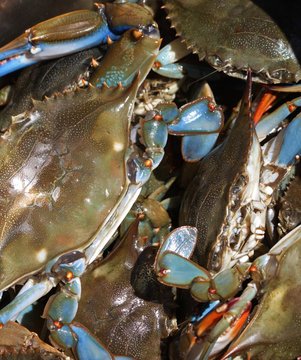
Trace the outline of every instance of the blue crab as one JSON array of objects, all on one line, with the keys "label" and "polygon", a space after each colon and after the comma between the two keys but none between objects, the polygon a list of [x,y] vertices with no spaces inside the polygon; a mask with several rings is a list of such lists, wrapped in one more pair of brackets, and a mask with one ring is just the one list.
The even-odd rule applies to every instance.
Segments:
[{"label": "blue crab", "polygon": [[[300,131],[300,116],[296,117],[287,128],[272,140],[272,144],[267,143],[265,150],[265,161],[261,160],[261,148],[250,116],[250,95],[247,91],[240,112],[228,136],[224,142],[201,161],[196,175],[187,189],[184,196],[180,212],[180,221],[184,227],[171,233],[163,243],[158,253],[155,265],[159,281],[166,285],[189,289],[193,297],[198,301],[205,302],[215,300],[224,301],[232,298],[253,269],[249,261],[264,236],[267,207],[271,203],[273,192],[294,164],[295,156],[301,152]],[[233,303],[228,313],[234,312],[237,307],[239,316],[244,309]],[[216,341],[218,330],[213,329],[209,336],[212,342]],[[202,348],[202,355],[206,357],[212,349],[213,343],[207,348]],[[276,110],[272,116],[277,117],[285,109],[289,111],[285,104],[281,111]],[[226,329],[219,327],[219,335]],[[195,262],[188,260],[191,256]],[[251,299],[256,295],[252,294]],[[266,127],[265,122],[262,127]]]},{"label": "blue crab", "polygon": [[[123,210],[121,216],[117,206],[111,204],[106,208],[110,218],[111,219],[105,218],[104,222],[109,228],[105,228],[105,234],[104,238],[107,239],[111,236],[121,219],[128,210],[139,192],[140,186],[148,176],[149,172],[149,166],[153,167],[157,165],[162,157],[162,148],[165,142],[166,134],[165,130],[168,123],[168,129],[172,131],[187,135],[187,130],[183,129],[182,125],[169,123],[173,121],[169,117],[170,113],[176,112],[174,108],[166,108],[162,107],[157,110],[147,115],[144,130],[146,130],[146,138],[145,142],[147,149],[141,162],[139,157],[135,155],[129,158],[129,172],[132,176],[131,181],[134,177],[134,182],[138,182],[137,191],[134,191],[135,195],[129,196],[131,199],[126,199],[126,206],[119,208]],[[101,237],[101,234],[95,237],[96,243],[94,242],[90,243],[91,237],[86,238],[88,244],[79,244],[77,249],[85,253],[86,260],[81,258],[80,254],[73,252],[75,248],[73,244],[67,249],[61,250],[59,246],[52,249],[58,253],[52,256],[61,255],[67,253],[70,249],[72,251],[72,255],[70,259],[63,257],[55,266],[49,265],[44,272],[42,270],[42,283],[51,286],[55,285],[58,280],[54,274],[58,273],[58,278],[62,278],[66,274],[66,287],[70,292],[74,291],[74,296],[67,297],[72,304],[77,308],[77,302],[79,295],[77,280],[71,283],[70,273],[74,273],[76,276],[82,274],[87,264],[93,260],[101,250],[102,246],[99,245],[98,241]],[[44,55],[48,58],[49,55],[47,48],[47,43],[39,43],[40,37],[34,39],[32,34],[36,31],[39,33],[43,27],[43,26],[38,26],[27,32],[27,36],[23,39],[20,47],[18,41],[2,48],[2,64],[3,74],[7,72],[20,67],[20,59],[30,60],[30,62],[35,62]],[[129,88],[125,89],[121,87],[117,91],[120,95],[116,95],[116,108],[125,101],[124,100],[121,95],[129,94],[131,101],[127,102],[128,110],[132,110],[132,105],[138,85],[138,79],[133,80],[138,69],[142,62],[138,61],[134,64],[134,71],[129,74],[126,72],[122,72],[121,78],[119,71],[123,64],[118,62],[122,58],[118,56],[121,52],[117,45],[110,45],[112,50],[117,48],[117,56],[109,58],[109,57],[106,58],[110,60],[114,58],[117,64],[114,69],[114,65],[110,61],[104,72],[97,75],[97,79],[92,75],[90,82],[91,82],[96,86],[100,86],[104,83],[107,84],[107,83],[116,85],[119,81]],[[62,21],[65,27],[73,24],[72,21],[79,16],[87,15],[88,19],[92,22],[91,41],[84,44],[84,47],[89,47],[101,40],[93,35],[100,33],[102,40],[111,42],[111,40],[120,37],[120,23],[117,22],[116,29],[114,24],[107,24],[110,17],[108,10],[111,5],[105,6],[107,7],[99,6],[99,13],[83,12],[85,13],[70,14],[65,17],[60,17],[58,21]],[[48,310],[45,315],[52,318],[49,326],[52,332],[52,338],[57,340],[59,344],[61,340],[59,333],[62,333],[61,329],[64,330],[71,330],[71,334],[77,333],[78,335],[81,331],[81,328],[72,324],[70,319],[74,315],[67,314],[67,320],[62,318],[63,321],[56,319],[60,318],[61,314],[58,315],[57,311],[61,306],[60,302],[63,295],[59,295],[53,299],[52,304],[49,304]],[[216,106],[210,99],[205,99],[203,109],[204,113],[204,107],[207,115],[211,113],[217,114],[215,123],[213,125],[209,130],[215,134],[219,131],[222,126],[222,116],[216,110]],[[141,31],[145,31],[148,34],[154,31],[153,21],[152,19],[147,21],[147,26],[145,27],[141,26],[140,29],[134,30],[134,33],[126,33],[134,35],[134,38],[140,38]],[[7,137],[11,136],[18,127],[22,128],[22,117],[16,117],[12,125],[9,124],[5,133]],[[66,102],[67,94],[63,101],[62,97],[58,96],[56,100],[53,98],[49,102],[45,101],[36,105],[38,109],[43,106],[42,103],[45,104],[61,104],[63,110],[70,105]],[[67,267],[66,271],[61,270],[64,264],[59,263],[62,261],[71,262],[75,265],[79,265],[79,271],[75,271],[73,266]],[[41,269],[41,268],[28,271],[20,270],[19,280],[24,279],[32,273]],[[42,196],[35,205],[42,207],[50,203],[48,198]],[[24,291],[24,295],[20,294],[12,305],[18,303],[32,293]],[[208,133],[208,129],[204,130],[193,126],[190,130],[196,134],[200,134],[207,131]],[[65,148],[62,143],[62,146],[59,150],[59,157],[68,157],[69,153],[65,152]],[[16,278],[12,277],[2,289],[3,289],[15,283]],[[110,88],[106,90],[102,89],[104,93],[110,94],[109,99],[110,97],[112,103],[113,90]],[[122,32],[128,27],[136,26],[137,22],[134,21],[134,24],[126,24],[125,28],[122,26]],[[12,316],[12,313],[2,312],[0,314],[7,316],[3,321]],[[53,284],[48,283],[49,270],[51,267],[51,280],[54,280]],[[140,74],[140,79],[144,78],[147,69],[141,69],[142,77]],[[104,32],[99,31],[100,26],[99,25],[102,20],[104,25]],[[85,89],[82,91],[90,91],[90,94],[97,93],[98,90],[92,89],[89,90]],[[14,151],[13,149],[8,146],[3,146],[3,154],[8,149]],[[47,22],[47,28],[53,30],[53,23]],[[109,183],[109,188],[112,183],[105,172],[106,177],[105,181]],[[77,346],[70,340],[72,336],[68,338],[70,347]],[[132,20],[129,12],[125,12],[125,17]],[[118,221],[115,222],[115,216],[118,212],[120,216]],[[154,129],[154,124],[156,124],[158,131],[151,132],[151,129]],[[93,337],[89,338],[89,335],[87,342],[94,343]],[[79,41],[79,50],[84,38],[80,38]],[[88,34],[89,32],[84,26],[83,30],[84,34]],[[74,197],[74,201],[77,205],[81,202],[76,202],[76,197],[81,194],[77,194]],[[77,169],[72,167],[74,163],[70,163],[71,168],[75,173]],[[112,74],[114,74],[114,83],[109,83],[112,78]],[[70,232],[77,232],[77,229],[72,227]],[[55,198],[61,195],[55,192],[53,194]],[[163,126],[158,120],[164,118]],[[252,141],[249,136],[247,141],[249,145]],[[13,310],[16,313],[22,310],[18,308]],[[44,36],[51,38],[51,33],[48,33]],[[80,221],[85,221],[85,217],[81,217]],[[156,142],[152,137],[154,134],[156,138]],[[123,38],[126,39],[126,35],[121,37],[121,41]],[[77,92],[79,97],[82,90]],[[46,56],[44,50],[44,44],[46,48]],[[133,57],[126,57],[127,61]],[[119,200],[112,202],[115,204],[119,202]],[[61,241],[65,242],[66,238],[64,237]],[[28,303],[34,300],[32,299],[28,299]],[[41,257],[45,256],[44,255],[43,251],[40,256]],[[95,135],[100,136],[100,131]],[[129,117],[127,117],[127,125],[129,121]],[[126,159],[128,155],[127,151],[125,155]],[[125,164],[122,160],[119,164]],[[71,178],[73,174],[72,170],[70,174]],[[143,161],[146,160],[150,160],[147,158],[151,158],[151,161]],[[140,26],[140,20],[141,21],[139,17],[138,22]],[[84,36],[85,39],[90,37],[89,36]],[[74,33],[70,36],[74,38]],[[144,54],[148,59],[148,54]],[[12,64],[13,68],[10,68],[10,64]],[[185,114],[185,109],[181,112]],[[87,167],[87,173],[89,173],[89,169]],[[71,289],[71,284],[75,285]],[[105,166],[104,171],[108,170]],[[186,138],[188,143],[190,139]],[[81,353],[82,348],[78,350]],[[81,102],[85,103],[86,99]],[[106,187],[101,190],[105,191]],[[61,53],[53,55],[57,56]],[[179,117],[176,113],[175,117]],[[101,78],[101,83],[98,82]],[[249,247],[246,251],[249,252]],[[121,6],[128,6],[124,4]],[[67,43],[69,40],[67,36]],[[147,68],[149,66],[147,61]],[[132,189],[131,185],[128,186]],[[66,53],[70,50],[66,50]],[[174,119],[174,113],[172,117]],[[250,132],[246,132],[250,135]],[[89,162],[87,158],[87,164]],[[144,165],[147,165],[145,169]],[[52,258],[51,254],[49,258]],[[80,356],[84,356],[82,353]],[[191,110],[191,108],[186,109]],[[24,307],[24,302],[22,306]],[[53,330],[58,330],[58,332]]]},{"label": "blue crab", "polygon": [[[229,75],[245,79],[247,71],[251,68],[253,81],[268,83],[286,82],[290,83],[299,81],[301,77],[300,59],[301,55],[300,38],[298,27],[298,19],[293,15],[301,10],[298,2],[293,3],[289,13],[285,10],[285,4],[281,1],[271,4],[261,1],[239,0],[227,1],[213,0],[165,0],[164,5],[171,23],[180,39],[168,45],[160,53],[154,65],[155,69],[164,76],[183,77],[183,67],[174,63],[182,57],[191,52],[198,54],[200,60],[204,59],[212,66],[219,71],[223,71]],[[183,48],[181,42],[185,43],[188,49]]]},{"label": "blue crab", "polygon": [[300,298],[299,296],[301,287],[300,280],[300,265],[301,227],[299,226],[284,237],[266,254],[256,260],[254,265],[252,278],[254,279],[253,285],[259,289],[259,293],[262,297],[257,309],[255,309],[252,319],[239,337],[231,346],[222,359],[224,359],[246,354],[253,359],[294,359],[300,357],[301,347],[298,335],[300,332]]},{"label": "blue crab", "polygon": [[[103,71],[100,67],[100,73],[89,78],[92,85],[82,89],[77,88],[53,95],[41,101],[33,101],[32,108],[13,118],[9,126],[2,136],[1,156],[2,160],[1,171],[3,183],[1,206],[2,210],[1,265],[1,292],[17,282],[24,281],[34,273],[42,273],[33,282],[29,281],[14,300],[0,312],[0,322],[4,324],[14,318],[28,306],[47,292],[61,280],[63,280],[62,292],[50,300],[46,311],[52,339],[61,346],[73,348],[79,358],[85,358],[84,351],[104,353],[103,347],[80,326],[70,323],[75,314],[80,293],[79,277],[88,264],[102,251],[139,194],[142,185],[161,156],[160,149],[156,148],[151,158],[152,150],[143,158],[131,148],[129,137],[129,124],[138,87],[152,65],[160,44],[159,38],[148,29],[129,30],[115,47],[122,46],[123,55],[132,54],[134,49],[139,53],[132,58],[140,64],[140,72],[128,87],[94,87]],[[150,142],[154,138],[149,134],[147,138]],[[10,258],[16,263],[12,269]],[[64,306],[69,308],[68,312],[63,311]],[[15,248],[16,241],[19,245],[17,252]],[[136,62],[134,72],[139,68]]]},{"label": "blue crab", "polygon": [[[283,237],[267,254],[258,257],[252,264],[250,271],[252,280],[243,291],[240,297],[219,305],[215,304],[215,310],[201,319],[203,320],[187,325],[181,332],[177,350],[177,355],[171,358],[178,359],[210,359],[218,357],[223,360],[236,358],[267,359],[295,359],[300,355],[301,347],[298,335],[300,331],[300,278],[299,274],[300,264],[300,251],[301,227],[299,226]],[[243,323],[245,323],[250,311],[250,303],[256,295],[259,303],[254,309],[250,316],[250,321],[243,331],[225,352],[225,348],[239,332]],[[187,233],[187,229],[183,228],[180,232]]]},{"label": "blue crab", "polygon": [[[96,339],[82,326],[73,322],[81,292],[79,277],[84,273],[87,266],[101,253],[140,193],[141,187],[149,177],[152,170],[158,166],[163,156],[168,132],[179,133],[183,135],[216,132],[222,125],[222,118],[219,110],[209,106],[210,100],[206,99],[192,103],[193,122],[188,107],[180,111],[173,105],[163,106],[147,115],[142,124],[142,136],[146,151],[141,154],[130,142],[130,121],[138,88],[148,73],[157,54],[160,43],[157,27],[145,8],[132,3],[137,23],[141,22],[140,13],[146,24],[134,29],[129,4],[98,5],[98,12],[80,11],[58,17],[32,28],[22,37],[2,48],[1,72],[12,71],[41,59],[49,57],[62,36],[73,48],[72,38],[77,38],[79,33],[70,31],[80,18],[80,32],[91,33],[92,40],[82,47],[89,47],[100,40],[96,33],[110,45],[100,66],[92,62],[97,69],[82,83],[82,89],[76,81],[66,89],[65,77],[67,83],[73,79],[67,69],[68,60],[52,64],[36,76],[38,80],[46,74],[55,79],[55,85],[50,82],[41,85],[36,98],[35,88],[25,81],[13,101],[15,106],[4,108],[2,122],[1,150],[2,164],[2,219],[0,291],[4,291],[15,284],[29,279],[13,301],[0,311],[0,323],[4,324],[9,320],[21,317],[28,307],[61,281],[61,291],[49,300],[45,311],[52,340],[58,347],[71,349],[79,359],[85,359],[87,355],[112,357]],[[110,25],[118,32],[130,28],[121,35],[116,35],[107,24],[108,8],[122,11],[120,15],[110,18]],[[197,125],[198,113],[214,119],[213,125]],[[86,35],[74,46],[80,50]],[[132,23],[123,25],[123,20],[129,18]],[[34,74],[30,69],[26,76],[30,79]],[[77,54],[69,60],[79,59]],[[86,22],[93,28],[85,28]],[[16,242],[20,245],[16,253]]]}]

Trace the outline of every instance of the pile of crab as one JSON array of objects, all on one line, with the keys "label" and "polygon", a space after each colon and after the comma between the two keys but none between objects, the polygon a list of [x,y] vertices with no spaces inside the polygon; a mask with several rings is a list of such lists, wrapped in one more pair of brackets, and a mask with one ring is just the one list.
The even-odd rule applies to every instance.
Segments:
[{"label": "pile of crab", "polygon": [[[38,5],[32,0],[32,8],[40,10],[15,25],[19,31],[27,30],[14,40],[9,39],[12,9],[31,13],[20,0],[3,4],[2,23],[3,45],[0,49],[0,177],[1,181],[0,200],[0,354],[2,358],[75,359],[83,360],[106,359],[296,359],[301,353],[300,331],[301,327],[301,203],[300,192],[301,116],[297,114],[301,99],[292,93],[299,91],[298,85],[279,86],[274,84],[299,82],[301,51],[296,15],[301,6],[294,0],[289,20],[280,4],[271,7],[260,1],[240,0],[164,0],[164,10],[158,2],[118,1],[94,4],[77,0],[68,8],[56,0],[48,0]],[[206,76],[208,83],[200,82]]]}]

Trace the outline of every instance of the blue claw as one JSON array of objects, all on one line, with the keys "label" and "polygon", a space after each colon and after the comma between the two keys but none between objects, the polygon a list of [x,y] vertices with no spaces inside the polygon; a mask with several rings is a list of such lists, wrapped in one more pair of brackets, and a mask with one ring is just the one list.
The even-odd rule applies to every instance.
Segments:
[{"label": "blue claw", "polygon": [[163,76],[170,78],[176,79],[180,79],[184,77],[185,73],[184,67],[180,64],[178,63],[174,64],[162,65],[158,65],[160,64],[156,60],[153,70]]},{"label": "blue claw", "polygon": [[74,350],[79,360],[100,360],[98,359],[107,360],[113,360],[114,358],[100,342],[84,327],[78,323],[74,323],[69,326],[77,338],[76,345],[74,346]]},{"label": "blue claw", "polygon": [[159,250],[156,258],[155,267],[158,273],[161,270],[159,265],[161,261],[161,256],[167,251],[175,253],[185,258],[190,258],[195,248],[197,240],[197,230],[195,227],[187,226],[183,226],[174,230],[166,237]]},{"label": "blue claw", "polygon": [[224,120],[222,111],[214,102],[211,98],[201,98],[193,102],[183,106],[180,110],[180,114],[178,122],[169,125],[168,128],[170,134],[177,135],[184,135],[182,143],[182,154],[184,159],[191,162],[198,161],[203,157],[209,153],[214,146],[218,137],[220,130],[222,129]]},{"label": "blue claw", "polygon": [[292,100],[280,106],[280,107],[270,114],[266,116],[258,123],[256,127],[256,131],[259,141],[262,141],[272,130],[277,128],[292,112],[296,110],[296,108],[301,106],[301,97]]},{"label": "blue claw", "polygon": [[220,134],[210,134],[206,135],[184,136],[182,142],[182,155],[185,161],[190,162],[194,162],[198,161],[208,154],[213,148],[219,135]]},{"label": "blue claw", "polygon": [[50,19],[39,24],[26,31],[23,35],[19,37],[0,49],[0,76],[4,75],[40,61],[66,55],[101,44],[106,42],[108,37],[115,39],[119,38],[110,31],[104,12],[104,8],[100,7],[98,12],[86,10],[76,11]]},{"label": "blue claw", "polygon": [[97,5],[97,11],[83,10],[74,11],[63,15],[58,16],[40,23],[25,31],[25,33],[0,49],[0,77],[40,61],[63,56],[106,43],[108,39],[117,40],[125,30],[139,26],[146,26],[153,23],[152,15],[150,11],[144,7],[137,4],[125,4],[108,3]]},{"label": "blue claw", "polygon": [[191,261],[175,253],[169,252],[164,252],[159,258],[158,264],[155,266],[161,270],[157,273],[159,281],[167,285],[185,288],[189,288],[193,279],[197,278],[199,279],[203,278],[206,283],[208,283],[210,279],[210,275],[207,271]]},{"label": "blue claw", "polygon": [[281,149],[278,156],[277,164],[282,165],[289,165],[293,163],[295,159],[296,155],[301,155],[301,116],[300,114],[294,118],[284,131],[283,141],[282,144]]},{"label": "blue claw", "polygon": [[214,146],[218,137],[219,133],[223,126],[224,120],[223,114],[221,108],[217,106],[213,100],[209,97],[204,97],[196,100],[183,106],[178,110],[175,104],[162,104],[158,105],[157,109],[161,115],[164,122],[167,125],[169,133],[176,136],[183,136],[182,147],[182,155],[184,160],[192,162],[198,161],[203,157],[209,153]]},{"label": "blue claw", "polygon": [[169,132],[174,135],[193,135],[213,133],[218,133],[221,129],[223,125],[223,114],[221,110],[215,103],[211,98],[201,98],[183,106],[180,110],[180,117],[178,122],[169,125]]},{"label": "blue claw", "polygon": [[171,78],[180,79],[184,77],[185,71],[182,65],[175,63],[180,59],[189,54],[190,52],[182,42],[181,44],[181,40],[178,38],[160,50],[153,67],[154,71],[159,74]]}]

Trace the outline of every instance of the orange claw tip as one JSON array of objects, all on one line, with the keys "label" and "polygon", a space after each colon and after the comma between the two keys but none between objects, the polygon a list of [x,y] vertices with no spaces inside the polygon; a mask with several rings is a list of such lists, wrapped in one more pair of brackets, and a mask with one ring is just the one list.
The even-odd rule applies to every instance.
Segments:
[{"label": "orange claw tip", "polygon": [[265,112],[270,109],[270,108],[276,99],[277,98],[276,95],[270,92],[265,92],[262,97],[256,109],[254,114],[253,119],[255,125],[259,122]]},{"label": "orange claw tip", "polygon": [[201,337],[204,333],[208,331],[213,328],[216,324],[223,316],[227,311],[228,310],[228,306],[227,304],[223,304],[214,309],[203,318],[199,323],[196,330],[197,337]]},{"label": "orange claw tip", "polygon": [[162,269],[159,270],[158,275],[159,277],[163,277],[167,275],[170,271],[170,270],[162,268]]},{"label": "orange claw tip", "polygon": [[1,330],[4,326],[4,324],[2,323],[0,323],[0,328]]},{"label": "orange claw tip", "polygon": [[208,108],[210,112],[212,112],[216,110],[216,104],[214,102],[210,102],[209,100],[208,104]]},{"label": "orange claw tip", "polygon": [[113,40],[108,36],[107,37],[107,43],[108,45],[112,45],[113,44]]},{"label": "orange claw tip", "polygon": [[290,102],[287,103],[288,109],[291,113],[292,112],[296,110],[297,108],[298,107],[294,104]]}]

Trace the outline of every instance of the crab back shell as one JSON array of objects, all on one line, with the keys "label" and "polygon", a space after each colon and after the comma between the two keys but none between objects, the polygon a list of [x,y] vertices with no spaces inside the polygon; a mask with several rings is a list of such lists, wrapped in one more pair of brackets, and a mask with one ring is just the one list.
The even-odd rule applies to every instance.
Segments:
[{"label": "crab back shell", "polygon": [[[164,0],[165,6],[173,27],[175,27],[177,34],[183,38],[188,48],[197,53],[200,59],[204,59],[211,65],[218,70],[239,78],[246,78],[246,73],[249,67],[253,73],[253,81],[267,83],[296,82],[301,79],[300,59],[301,55],[301,41],[298,35],[295,12],[291,10],[284,13],[283,5],[278,1],[272,3],[273,7],[269,9],[272,5],[265,4],[260,7],[249,0]],[[297,9],[301,10],[301,3],[294,5]]]},{"label": "crab back shell", "polygon": [[52,258],[76,249],[81,250],[89,245],[112,214],[127,190],[129,183],[126,170],[129,145],[129,125],[138,84],[136,80],[128,89],[120,88],[105,88],[99,89],[92,87],[56,95],[43,101],[35,101],[32,110],[16,117],[7,133],[1,138],[0,167],[1,190],[0,195],[1,228],[0,249],[0,290],[5,289],[15,282],[41,270]]}]

